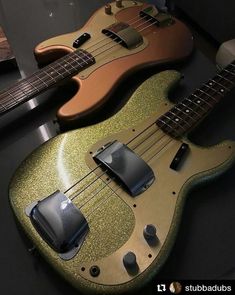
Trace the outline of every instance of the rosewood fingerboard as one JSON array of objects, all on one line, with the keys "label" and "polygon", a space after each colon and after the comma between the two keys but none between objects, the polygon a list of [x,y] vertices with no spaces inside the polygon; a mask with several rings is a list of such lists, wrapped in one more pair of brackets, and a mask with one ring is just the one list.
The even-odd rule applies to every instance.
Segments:
[{"label": "rosewood fingerboard", "polygon": [[0,114],[4,113],[25,102],[29,100],[35,96],[43,92],[56,84],[65,79],[73,76],[77,73],[95,63],[95,58],[91,54],[84,50],[80,49],[76,51],[71,53],[70,53],[48,65],[42,69],[36,72],[27,78],[23,79],[17,83],[13,86],[1,92],[0,93]]},{"label": "rosewood fingerboard", "polygon": [[189,132],[189,131],[201,121],[201,119],[205,117],[214,107],[235,85],[235,60],[225,68],[218,73],[213,79],[211,79],[200,88],[196,89],[194,93],[189,96],[185,98],[157,120],[156,123],[164,132],[175,138],[178,138]]}]

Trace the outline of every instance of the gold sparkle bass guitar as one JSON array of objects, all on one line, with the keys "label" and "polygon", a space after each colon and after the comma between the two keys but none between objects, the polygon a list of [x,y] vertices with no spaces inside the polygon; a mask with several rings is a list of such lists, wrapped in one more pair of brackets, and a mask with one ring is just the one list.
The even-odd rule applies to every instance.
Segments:
[{"label": "gold sparkle bass guitar", "polygon": [[227,141],[213,147],[205,148],[192,144],[185,135],[206,116],[210,111],[235,85],[235,63],[231,63],[217,75],[175,106],[166,99],[168,92],[180,78],[180,74],[174,71],[165,71],[148,79],[139,87],[125,106],[113,117],[101,123],[57,136],[32,153],[20,166],[13,177],[9,191],[11,204],[17,218],[27,234],[50,264],[75,287],[89,294],[120,294],[140,287],[154,276],[166,259],[174,240],[179,223],[183,204],[189,190],[199,183],[214,178],[227,169],[235,161],[235,142]]},{"label": "gold sparkle bass guitar", "polygon": [[84,27],[75,32],[51,38],[38,45],[35,50],[35,55],[38,62],[43,65],[49,64],[45,67],[0,93],[0,114],[3,114],[50,88],[71,78],[80,90],[58,110],[57,116],[62,126],[69,127],[81,119],[102,107],[118,84],[128,75],[141,69],[152,66],[181,60],[190,55],[193,47],[192,35],[186,26],[181,22],[167,13],[160,12],[155,6],[136,1],[121,1],[117,0],[97,10]]}]

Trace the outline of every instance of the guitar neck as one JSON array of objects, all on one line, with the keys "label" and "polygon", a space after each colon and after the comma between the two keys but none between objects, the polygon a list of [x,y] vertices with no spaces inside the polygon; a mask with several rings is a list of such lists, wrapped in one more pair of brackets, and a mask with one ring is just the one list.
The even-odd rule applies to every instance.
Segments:
[{"label": "guitar neck", "polygon": [[157,120],[157,125],[166,133],[175,138],[181,137],[186,134],[194,128],[215,106],[225,95],[235,87],[235,62],[233,62],[222,70],[212,79],[211,79],[200,88],[196,89],[194,93],[189,96],[185,98]]},{"label": "guitar neck", "polygon": [[73,76],[77,74],[77,73],[95,63],[95,59],[91,54],[84,50],[78,50],[68,54],[34,73],[30,76],[18,82],[9,88],[0,92],[0,113],[4,113],[29,100],[35,96],[54,86],[65,79]]}]

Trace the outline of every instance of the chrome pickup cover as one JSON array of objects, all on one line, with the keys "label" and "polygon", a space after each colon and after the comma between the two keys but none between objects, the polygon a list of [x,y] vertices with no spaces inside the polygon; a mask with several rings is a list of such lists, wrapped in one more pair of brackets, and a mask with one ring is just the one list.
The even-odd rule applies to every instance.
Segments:
[{"label": "chrome pickup cover", "polygon": [[115,179],[118,179],[132,196],[137,196],[143,192],[153,183],[155,179],[154,172],[146,162],[125,145],[117,141],[115,141],[103,147],[94,154],[93,157],[96,162],[100,163],[106,167],[110,173],[115,175]]},{"label": "chrome pickup cover", "polygon": [[102,30],[102,34],[103,33],[118,43],[120,42],[120,44],[129,49],[135,48],[143,44],[143,38],[141,34],[136,30],[132,27],[126,23],[122,22],[118,22],[118,23],[113,24],[105,29]]},{"label": "chrome pickup cover", "polygon": [[77,252],[81,246],[87,233],[89,229],[88,224],[84,216],[81,212],[72,202],[72,201],[59,191],[58,190],[44,199],[33,204],[26,208],[26,213],[30,218],[32,223],[38,232],[45,241],[57,252],[62,254],[65,253],[71,253],[71,255],[64,256],[62,255],[62,258],[69,259],[73,257]]}]

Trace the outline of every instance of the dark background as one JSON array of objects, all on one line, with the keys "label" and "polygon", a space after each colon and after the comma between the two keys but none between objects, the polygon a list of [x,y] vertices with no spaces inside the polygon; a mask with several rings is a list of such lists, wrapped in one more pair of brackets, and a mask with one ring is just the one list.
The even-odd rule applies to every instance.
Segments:
[{"label": "dark background", "polygon": [[[66,294],[79,294],[50,268],[48,264],[34,251],[29,250],[32,246],[25,237],[22,232],[16,225],[8,200],[8,184],[13,173],[22,160],[35,148],[59,132],[58,125],[54,123],[56,111],[63,102],[71,97],[74,90],[70,84],[48,92],[35,101],[35,105],[39,102],[40,106],[30,111],[32,105],[25,105],[14,111],[0,118],[0,186],[1,190],[0,213],[0,260],[1,264],[0,273],[0,293],[12,295],[19,294],[49,294],[53,295]],[[186,202],[181,224],[176,242],[166,263],[154,280],[142,292],[155,295],[157,282],[164,280],[199,279],[235,279],[235,238],[234,234],[235,224],[235,189],[234,185],[235,167],[233,167],[216,181],[196,189],[190,193]],[[171,100],[176,100],[188,94],[215,73],[215,53],[220,43],[225,40],[234,36],[234,21],[235,3],[231,0],[226,2],[207,0],[177,0],[174,12],[177,16],[189,24],[195,36],[195,51],[190,60],[182,65],[171,65],[183,73],[185,77],[181,84],[171,96]],[[48,6],[51,1],[15,1],[0,1],[1,14],[9,40],[19,56],[21,75],[30,74],[36,67],[32,52],[33,47],[39,42],[51,36],[71,31],[81,26],[94,10],[107,1],[75,1],[69,1],[79,8],[79,13],[74,15],[73,21],[67,18],[72,11],[66,11],[60,15],[56,7]],[[213,145],[224,139],[235,139],[235,101],[233,92],[224,99],[223,103],[214,111],[210,115],[191,136],[193,142],[203,145]],[[152,74],[164,68],[157,68],[136,74],[121,85],[103,111],[102,117],[107,117],[120,107],[117,102],[121,96],[123,105],[138,84]],[[10,64],[0,64],[0,90],[20,78],[19,71]],[[48,15],[44,15],[45,19],[39,27],[38,21],[43,18],[45,10],[33,9],[33,5],[38,5],[42,3],[49,11],[57,11],[49,28],[47,21]]]}]

